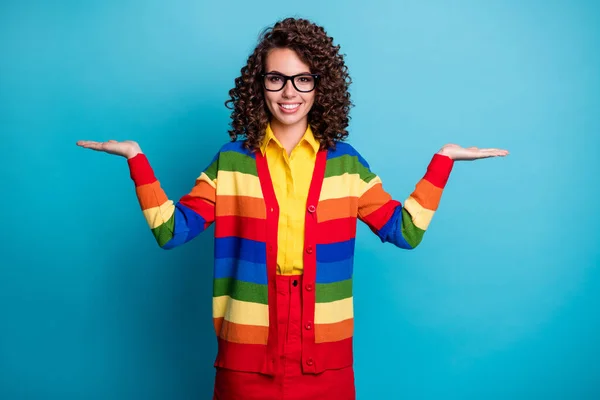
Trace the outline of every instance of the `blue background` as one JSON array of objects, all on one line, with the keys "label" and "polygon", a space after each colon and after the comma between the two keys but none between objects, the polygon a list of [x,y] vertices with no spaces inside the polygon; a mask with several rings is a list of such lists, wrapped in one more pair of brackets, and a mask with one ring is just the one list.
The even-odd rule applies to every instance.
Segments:
[{"label": "blue background", "polygon": [[172,200],[185,194],[215,151],[228,140],[229,111],[222,105],[263,28],[286,16],[308,17],[323,25],[345,52],[353,81],[351,141],[383,179],[385,188],[402,202],[411,193],[433,154],[445,143],[509,149],[510,157],[456,163],[440,207],[420,247],[411,252],[384,245],[362,224],[359,229],[355,270],[356,380],[358,399],[600,399],[600,281],[598,239],[600,64],[599,2],[588,1],[375,1],[352,4],[347,1],[251,2],[106,0],[102,1],[2,2],[0,6],[0,168],[2,217],[0,267],[0,399],[209,399],[212,393],[216,344],[211,323],[212,230],[187,245],[172,251],[159,250],[142,216],[124,159],[75,147],[76,140],[138,140]]}]

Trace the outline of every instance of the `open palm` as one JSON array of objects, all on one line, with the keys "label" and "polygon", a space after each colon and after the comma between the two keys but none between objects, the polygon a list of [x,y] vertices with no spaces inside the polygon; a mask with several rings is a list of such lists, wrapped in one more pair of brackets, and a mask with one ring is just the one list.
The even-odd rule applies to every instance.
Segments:
[{"label": "open palm", "polygon": [[81,147],[104,152],[125,157],[129,159],[142,152],[140,147],[137,142],[128,140],[120,142],[115,140],[111,140],[104,142],[89,141],[83,140],[79,140],[76,144]]},{"label": "open palm", "polygon": [[483,158],[496,157],[503,157],[509,154],[508,150],[493,148],[484,148],[472,147],[464,148],[455,144],[446,144],[437,154],[445,155],[456,161],[465,160],[469,161]]}]

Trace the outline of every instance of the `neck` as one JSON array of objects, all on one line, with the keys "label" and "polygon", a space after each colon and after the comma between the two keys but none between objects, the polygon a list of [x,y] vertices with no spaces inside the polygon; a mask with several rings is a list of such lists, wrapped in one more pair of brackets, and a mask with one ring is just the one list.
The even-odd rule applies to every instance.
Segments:
[{"label": "neck", "polygon": [[293,125],[284,125],[274,118],[269,122],[274,135],[285,149],[289,155],[303,137],[307,129],[308,123],[306,118]]}]

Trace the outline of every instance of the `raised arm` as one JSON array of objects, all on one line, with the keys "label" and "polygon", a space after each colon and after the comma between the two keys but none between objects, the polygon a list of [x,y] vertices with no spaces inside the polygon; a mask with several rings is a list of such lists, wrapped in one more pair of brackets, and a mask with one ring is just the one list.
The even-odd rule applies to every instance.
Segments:
[{"label": "raised arm", "polygon": [[403,249],[413,249],[420,243],[439,204],[441,196],[453,166],[453,160],[446,156],[435,154],[431,160],[424,176],[416,185],[415,189],[403,203],[393,199],[391,195],[383,189],[381,179],[369,169],[369,181],[358,201],[358,217],[369,226],[372,231],[378,235],[382,242],[389,242]]},{"label": "raised arm", "polygon": [[196,180],[193,188],[176,203],[169,199],[157,180],[145,154],[139,154],[128,160],[131,177],[134,182],[137,196],[145,218],[159,246],[165,249],[171,249],[189,241],[205,230],[214,220],[216,184],[216,157],[210,165],[200,175]]},{"label": "raised arm", "polygon": [[205,230],[214,220],[216,184],[216,176],[218,157],[216,156],[195,181],[195,184],[189,193],[180,198],[176,203],[168,198],[154,174],[147,158],[137,143],[131,141],[121,142],[114,141],[102,142],[80,141],[76,143],[82,147],[117,155],[127,158],[131,178],[134,183],[137,197],[144,216],[159,246],[165,249],[171,249],[189,241]]},{"label": "raised arm", "polygon": [[383,242],[389,242],[401,248],[412,249],[419,245],[439,205],[443,190],[447,182],[455,161],[462,160],[474,160],[484,158],[508,155],[508,151],[499,149],[480,149],[476,147],[463,148],[455,144],[448,144],[432,157],[425,174],[417,183],[415,189],[406,199],[403,204],[393,199],[383,188],[380,178],[369,169],[368,164],[364,163],[368,171],[365,177],[366,184],[363,191],[358,200],[358,216],[364,222],[378,235]]}]

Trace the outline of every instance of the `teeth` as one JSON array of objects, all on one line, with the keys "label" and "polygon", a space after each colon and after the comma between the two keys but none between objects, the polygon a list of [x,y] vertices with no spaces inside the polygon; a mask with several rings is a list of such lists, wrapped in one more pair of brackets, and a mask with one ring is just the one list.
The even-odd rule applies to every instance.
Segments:
[{"label": "teeth", "polygon": [[286,109],[293,109],[297,108],[300,104],[280,104],[281,106],[282,107]]}]

